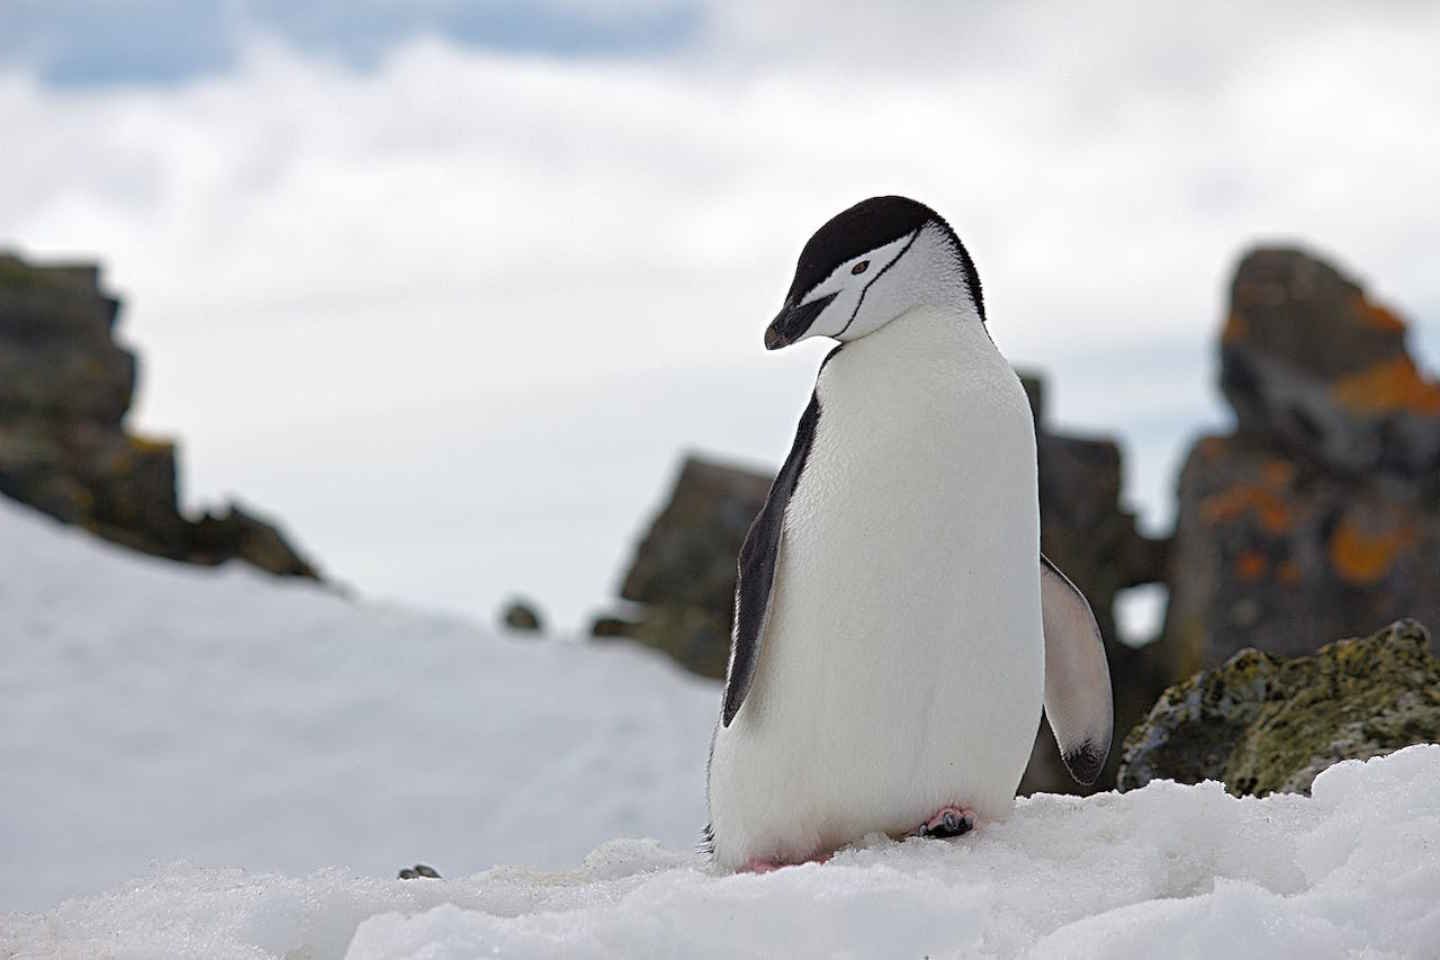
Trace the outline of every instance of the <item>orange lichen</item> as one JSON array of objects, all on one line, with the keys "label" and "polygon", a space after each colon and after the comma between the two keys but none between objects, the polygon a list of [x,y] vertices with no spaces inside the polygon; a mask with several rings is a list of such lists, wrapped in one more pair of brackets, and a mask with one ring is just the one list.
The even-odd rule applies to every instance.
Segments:
[{"label": "orange lichen", "polygon": [[1287,487],[1294,477],[1295,467],[1291,462],[1278,458],[1273,458],[1264,464],[1262,471],[1263,480],[1268,486],[1281,488]]},{"label": "orange lichen", "polygon": [[139,435],[130,435],[127,439],[131,448],[142,454],[161,454],[173,451],[174,445],[173,441],[164,439]]},{"label": "orange lichen", "polygon": [[1241,580],[1254,581],[1263,577],[1268,570],[1268,561],[1264,554],[1256,550],[1247,550],[1240,553],[1236,559],[1236,571]]},{"label": "orange lichen", "polygon": [[1403,332],[1406,327],[1405,321],[1393,311],[1382,305],[1369,300],[1362,294],[1357,296],[1356,310],[1363,321],[1369,326],[1387,332]]},{"label": "orange lichen", "polygon": [[1339,524],[1331,538],[1329,552],[1331,564],[1343,580],[1358,585],[1373,585],[1388,575],[1398,555],[1414,542],[1414,532],[1408,529],[1398,528],[1376,533],[1361,529],[1348,515]]},{"label": "orange lichen", "polygon": [[1380,415],[1398,412],[1408,412],[1429,416],[1440,415],[1440,384],[1425,381],[1410,358],[1402,354],[1391,359],[1379,362],[1335,382],[1330,388],[1337,403],[1355,413],[1365,415]]},{"label": "orange lichen", "polygon": [[1289,531],[1293,523],[1291,507],[1265,485],[1245,484],[1207,498],[1201,504],[1201,516],[1210,523],[1229,522],[1253,510],[1263,529],[1272,534],[1280,534]]},{"label": "orange lichen", "polygon": [[1299,566],[1295,561],[1286,559],[1279,564],[1277,568],[1277,577],[1281,583],[1288,585],[1293,585],[1297,583],[1301,580],[1301,570]]},{"label": "orange lichen", "polygon": [[1222,329],[1221,339],[1223,343],[1235,343],[1245,338],[1248,334],[1248,327],[1242,314],[1238,311],[1231,311],[1228,315]]},{"label": "orange lichen", "polygon": [[1200,455],[1208,461],[1223,454],[1226,449],[1226,444],[1223,438],[1215,436],[1206,436],[1198,442],[1197,449]]}]

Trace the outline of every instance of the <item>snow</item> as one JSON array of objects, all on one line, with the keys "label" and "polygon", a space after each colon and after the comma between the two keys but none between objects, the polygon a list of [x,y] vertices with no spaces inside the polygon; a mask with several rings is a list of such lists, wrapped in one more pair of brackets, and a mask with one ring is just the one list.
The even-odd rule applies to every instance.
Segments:
[{"label": "snow", "polygon": [[924,956],[1075,958],[1410,958],[1433,957],[1440,940],[1440,746],[1425,745],[1371,761],[1340,763],[1317,778],[1313,798],[1285,794],[1260,800],[1231,798],[1216,784],[1187,787],[1159,781],[1139,791],[1081,799],[1043,795],[1020,802],[1013,816],[957,840],[894,842],[876,837],[828,862],[762,875],[719,875],[692,854],[668,851],[648,841],[616,840],[597,849],[576,871],[555,874],[504,866],[460,880],[386,881],[331,869],[300,879],[228,869],[165,868],[103,896],[69,901],[48,914],[9,917],[0,924],[0,956],[79,957],[313,958],[458,960],[477,956],[540,957]]},{"label": "snow", "polygon": [[0,911],[45,909],[66,896],[98,892],[143,872],[156,860],[304,874],[335,863],[381,878],[420,860],[452,876],[511,861],[552,868],[572,866],[599,843],[618,836],[643,834],[680,848],[695,843],[705,822],[704,763],[718,707],[718,686],[683,674],[665,659],[629,645],[528,638],[354,600],[309,584],[280,582],[242,566],[209,571],[134,555],[0,500]]},{"label": "snow", "polygon": [[[719,874],[690,848],[703,816],[703,764],[718,692],[633,649],[499,636],[464,624],[361,603],[304,584],[280,584],[244,570],[199,571],[127,555],[0,503],[0,603],[7,614],[0,674],[0,911],[0,958],[352,958],[847,956],[1094,958],[1435,958],[1440,940],[1440,745],[1417,746],[1374,761],[1340,763],[1317,778],[1312,795],[1233,799],[1217,783],[1190,787],[1161,782],[1127,794],[1022,799],[1011,817],[952,841],[870,839],[830,860],[760,876]],[[393,871],[421,859],[450,879],[395,881]]]}]

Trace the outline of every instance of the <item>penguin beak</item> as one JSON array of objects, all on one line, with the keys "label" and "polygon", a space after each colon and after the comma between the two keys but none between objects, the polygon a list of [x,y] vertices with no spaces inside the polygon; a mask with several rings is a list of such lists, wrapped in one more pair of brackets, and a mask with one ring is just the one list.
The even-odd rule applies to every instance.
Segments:
[{"label": "penguin beak", "polygon": [[774,350],[791,344],[802,338],[815,320],[835,298],[839,294],[833,293],[803,304],[792,306],[787,304],[765,331],[764,342],[767,350]]}]

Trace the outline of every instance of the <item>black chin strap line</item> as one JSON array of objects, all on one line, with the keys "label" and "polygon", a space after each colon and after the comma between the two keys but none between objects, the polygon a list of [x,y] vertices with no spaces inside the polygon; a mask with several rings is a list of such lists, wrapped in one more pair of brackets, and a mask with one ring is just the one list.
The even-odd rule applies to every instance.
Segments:
[{"label": "black chin strap line", "polygon": [[900,260],[916,241],[924,228],[923,225],[911,234],[908,241],[896,257],[883,267],[862,290],[852,314],[840,331],[833,336],[838,340],[852,325],[863,303],[868,290],[890,269]]}]

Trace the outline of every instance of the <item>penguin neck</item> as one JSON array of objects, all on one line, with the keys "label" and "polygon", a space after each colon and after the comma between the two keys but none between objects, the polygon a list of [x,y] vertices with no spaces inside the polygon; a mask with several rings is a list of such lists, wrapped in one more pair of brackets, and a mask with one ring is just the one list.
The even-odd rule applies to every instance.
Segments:
[{"label": "penguin neck", "polygon": [[967,300],[957,304],[922,304],[911,308],[871,334],[847,344],[843,353],[853,361],[877,362],[883,365],[898,364],[915,364],[927,367],[938,363],[945,366],[962,365],[999,357],[999,353],[974,308]]},{"label": "penguin neck", "polygon": [[953,396],[957,389],[982,391],[1015,378],[972,308],[968,314],[943,306],[924,305],[912,308],[873,333],[845,344],[843,349],[833,354],[822,368],[816,389],[822,411],[829,402],[838,410],[883,408],[900,417],[917,408],[930,408],[936,395]]}]

